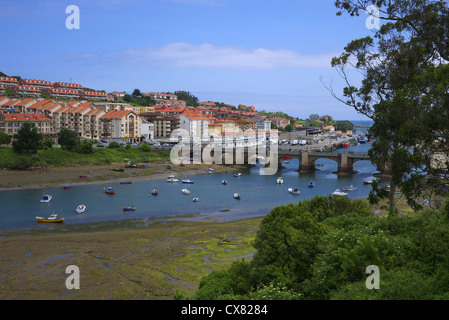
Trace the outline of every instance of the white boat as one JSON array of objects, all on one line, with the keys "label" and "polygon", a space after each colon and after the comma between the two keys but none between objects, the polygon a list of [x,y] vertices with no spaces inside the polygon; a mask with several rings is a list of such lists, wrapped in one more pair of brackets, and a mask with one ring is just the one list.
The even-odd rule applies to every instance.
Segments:
[{"label": "white boat", "polygon": [[339,196],[347,196],[347,193],[345,192],[340,191],[340,189],[336,189],[332,194],[332,195]]},{"label": "white boat", "polygon": [[344,191],[355,191],[357,189],[356,185],[352,185],[352,184],[348,186],[346,186],[344,187]]},{"label": "white boat", "polygon": [[241,199],[240,194],[236,193],[234,193],[234,198],[240,200]]},{"label": "white boat", "polygon": [[76,209],[76,213],[79,214],[84,213],[87,208],[84,204],[80,204]]},{"label": "white boat", "polygon": [[364,180],[363,183],[366,184],[372,184],[373,180],[368,178]]},{"label": "white boat", "polygon": [[293,194],[299,195],[300,194],[300,190],[299,190],[296,188],[288,188],[288,191]]},{"label": "white boat", "polygon": [[240,177],[241,175],[241,173],[238,173],[234,174],[234,177]]},{"label": "white boat", "polygon": [[277,180],[277,184],[283,184],[283,178],[282,177],[278,177]]},{"label": "white boat", "polygon": [[314,181],[310,181],[308,185],[308,187],[313,188],[311,187],[315,187],[315,182]]},{"label": "white boat", "polygon": [[44,194],[41,200],[39,201],[43,203],[50,202],[52,200],[52,196],[47,194]]},{"label": "white boat", "polygon": [[172,177],[168,177],[167,180],[167,182],[179,182],[179,179]]},{"label": "white boat", "polygon": [[222,183],[223,185],[227,185],[227,181],[224,179],[223,178]]},{"label": "white boat", "polygon": [[187,188],[183,188],[185,189],[182,189],[182,193],[186,195],[189,195],[190,193],[190,192]]},{"label": "white boat", "polygon": [[199,200],[199,198],[193,198],[193,202],[198,202]]},{"label": "white boat", "polygon": [[183,180],[182,179],[182,183],[189,184],[193,184],[194,182],[194,181],[187,179]]}]

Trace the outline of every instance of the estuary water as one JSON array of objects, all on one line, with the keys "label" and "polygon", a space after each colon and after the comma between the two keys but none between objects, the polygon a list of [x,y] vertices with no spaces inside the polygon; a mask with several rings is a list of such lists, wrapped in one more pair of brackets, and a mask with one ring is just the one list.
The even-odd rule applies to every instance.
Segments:
[{"label": "estuary water", "polygon": [[[352,199],[367,197],[371,189],[371,185],[363,185],[365,178],[373,178],[376,169],[372,163],[366,160],[356,162],[353,169],[359,172],[348,176],[339,176],[333,173],[337,170],[337,162],[327,159],[316,160],[318,170],[312,173],[304,174],[297,172],[299,164],[297,159],[290,159],[276,175],[261,175],[258,166],[241,171],[241,177],[234,177],[233,173],[207,174],[180,178],[180,182],[168,183],[166,179],[139,181],[128,184],[110,183],[80,186],[74,186],[66,190],[61,187],[0,192],[0,230],[28,228],[46,228],[47,224],[36,224],[35,216],[48,217],[52,212],[64,215],[64,225],[90,223],[117,220],[140,218],[165,217],[192,214],[224,220],[232,220],[266,215],[276,206],[293,203],[319,195],[327,196],[337,189],[343,190],[344,186],[356,183],[357,191],[348,191],[348,197]],[[353,151],[359,153],[368,152],[371,143],[367,143],[334,152]],[[84,214],[76,214],[75,209],[81,202],[88,207]],[[46,204],[39,201],[45,192],[53,196],[52,200]],[[110,195],[104,193],[103,188],[112,186],[116,194]],[[302,192],[299,196],[288,192],[289,187],[297,188]],[[124,206],[135,206],[135,212],[123,212]],[[195,184],[182,184],[181,179],[192,179]],[[180,191],[186,187],[190,190],[190,195],[185,195]],[[276,184],[277,177],[283,177],[284,184]],[[159,194],[155,196],[151,195],[152,188],[157,188]],[[233,193],[240,193],[241,200],[234,199]],[[313,188],[307,187],[311,180],[317,185]],[[227,186],[220,183],[224,178],[228,181]],[[195,197],[199,197],[198,203],[191,200]]]}]

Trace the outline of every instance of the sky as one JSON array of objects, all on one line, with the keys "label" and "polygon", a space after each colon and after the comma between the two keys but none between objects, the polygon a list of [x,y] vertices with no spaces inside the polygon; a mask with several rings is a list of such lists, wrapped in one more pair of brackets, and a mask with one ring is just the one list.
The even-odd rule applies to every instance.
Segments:
[{"label": "sky", "polygon": [[[336,93],[341,96],[344,85],[336,70],[331,67],[331,58],[339,55],[350,41],[373,34],[365,25],[368,14],[353,18],[347,14],[337,17],[333,0],[72,0],[0,0],[0,27],[3,32],[0,54],[0,71],[10,76],[57,82],[73,82],[96,90],[132,92],[136,88],[144,92],[173,92],[177,90],[189,91],[203,101],[215,101],[238,105],[256,106],[256,110],[279,111],[304,119],[312,114],[329,115],[338,120],[365,120],[366,118],[332,97],[324,84],[333,86]],[[79,10],[79,20],[74,19],[74,11],[65,9],[74,4]],[[360,79],[358,74],[352,74],[355,85]],[[70,28],[78,20],[80,28]]]}]

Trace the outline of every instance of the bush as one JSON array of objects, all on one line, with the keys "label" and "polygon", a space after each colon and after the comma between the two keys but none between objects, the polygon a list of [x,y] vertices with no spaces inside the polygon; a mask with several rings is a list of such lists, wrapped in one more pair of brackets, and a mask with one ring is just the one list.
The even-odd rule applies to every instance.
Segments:
[{"label": "bush", "polygon": [[110,142],[108,148],[119,148],[122,146],[117,142]]},{"label": "bush", "polygon": [[199,300],[211,300],[218,299],[221,295],[228,294],[232,294],[232,286],[231,288],[229,273],[225,270],[221,270],[219,271],[214,271],[200,281],[199,288],[193,298]]}]

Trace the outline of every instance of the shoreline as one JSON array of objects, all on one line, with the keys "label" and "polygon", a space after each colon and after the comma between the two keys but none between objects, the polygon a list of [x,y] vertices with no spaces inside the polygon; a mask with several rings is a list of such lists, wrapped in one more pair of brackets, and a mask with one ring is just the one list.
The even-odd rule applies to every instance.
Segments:
[{"label": "shoreline", "polygon": [[[106,165],[41,168],[37,168],[33,170],[0,170],[0,192],[5,191],[13,191],[31,189],[37,189],[53,187],[73,186],[77,186],[106,183],[113,183],[125,181],[135,181],[163,179],[170,175],[174,175],[178,177],[185,177],[194,175],[207,174],[205,169],[209,168],[213,168],[215,173],[229,172],[247,169],[250,166],[244,165],[238,165],[216,164],[211,165],[201,164],[187,164],[183,167],[178,165],[174,165],[167,161],[166,163],[152,163],[145,167],[127,168],[121,163]],[[123,172],[117,171],[113,169],[123,169]],[[80,178],[80,175],[85,175],[87,178]],[[166,169],[170,165],[173,169]]]}]

